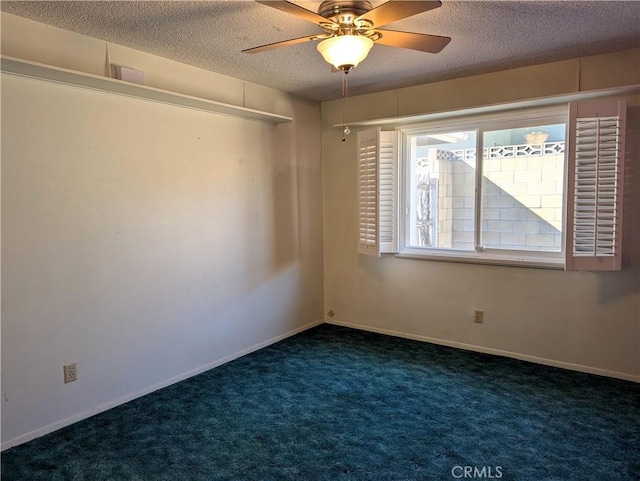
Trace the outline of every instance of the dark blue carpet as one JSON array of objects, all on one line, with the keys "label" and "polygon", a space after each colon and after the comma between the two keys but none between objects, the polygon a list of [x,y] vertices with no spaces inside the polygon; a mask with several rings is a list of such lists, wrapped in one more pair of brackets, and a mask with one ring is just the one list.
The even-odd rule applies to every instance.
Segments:
[{"label": "dark blue carpet", "polygon": [[461,479],[616,481],[640,479],[640,385],[632,383],[327,325],[323,325],[215,369],[2,453],[2,480],[80,480],[212,480],[443,481]]}]

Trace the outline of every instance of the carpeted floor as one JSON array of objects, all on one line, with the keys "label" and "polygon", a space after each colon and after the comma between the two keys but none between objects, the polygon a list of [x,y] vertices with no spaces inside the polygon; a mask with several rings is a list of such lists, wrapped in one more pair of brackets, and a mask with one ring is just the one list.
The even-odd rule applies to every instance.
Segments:
[{"label": "carpeted floor", "polygon": [[323,325],[214,369],[1,454],[3,481],[108,480],[213,480],[442,481],[461,479],[493,479],[527,481],[638,481],[640,477],[640,385],[631,383],[327,325]]}]

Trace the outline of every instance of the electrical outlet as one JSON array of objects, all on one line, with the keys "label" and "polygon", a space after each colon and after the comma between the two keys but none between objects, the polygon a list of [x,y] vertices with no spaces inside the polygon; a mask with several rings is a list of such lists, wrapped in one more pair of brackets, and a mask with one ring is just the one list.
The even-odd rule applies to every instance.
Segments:
[{"label": "electrical outlet", "polygon": [[64,383],[69,383],[77,380],[77,374],[76,363],[74,363],[67,365],[63,366],[64,376]]},{"label": "electrical outlet", "polygon": [[483,323],[483,315],[484,311],[482,310],[475,310],[474,313],[474,322],[477,323]]}]

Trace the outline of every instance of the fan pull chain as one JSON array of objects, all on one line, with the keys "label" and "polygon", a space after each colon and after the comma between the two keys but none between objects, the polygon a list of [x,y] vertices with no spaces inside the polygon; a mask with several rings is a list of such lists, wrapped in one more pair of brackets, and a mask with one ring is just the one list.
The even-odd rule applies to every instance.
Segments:
[{"label": "fan pull chain", "polygon": [[343,132],[342,141],[345,142],[346,140],[346,135],[350,135],[350,130],[347,123],[348,99],[348,76],[347,78],[348,71],[345,71],[345,75],[343,78]]}]

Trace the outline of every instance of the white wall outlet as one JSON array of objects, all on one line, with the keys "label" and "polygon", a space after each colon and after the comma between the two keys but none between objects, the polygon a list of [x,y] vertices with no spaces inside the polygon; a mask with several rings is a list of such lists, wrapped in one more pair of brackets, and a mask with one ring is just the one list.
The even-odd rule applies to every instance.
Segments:
[{"label": "white wall outlet", "polygon": [[77,374],[76,363],[74,363],[67,365],[63,366],[64,376],[64,383],[69,383],[77,380]]},{"label": "white wall outlet", "polygon": [[474,322],[477,323],[483,323],[483,317],[484,311],[482,310],[475,310],[474,313]]}]

